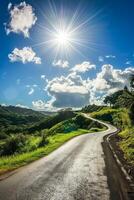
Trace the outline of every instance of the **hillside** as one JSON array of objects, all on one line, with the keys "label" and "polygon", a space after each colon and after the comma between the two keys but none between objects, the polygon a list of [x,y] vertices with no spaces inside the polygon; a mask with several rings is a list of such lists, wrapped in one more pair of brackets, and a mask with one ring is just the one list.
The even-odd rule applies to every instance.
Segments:
[{"label": "hillside", "polygon": [[101,106],[93,104],[94,105],[88,105],[83,108],[82,109],[81,111],[86,113],[90,113],[101,110],[103,108],[107,106]]},{"label": "hillside", "polygon": [[91,116],[97,119],[98,119],[109,122],[117,127],[121,130],[116,138],[116,144],[122,151],[124,155],[124,157],[129,163],[134,164],[134,128],[133,121],[130,117],[130,113],[129,109],[123,108],[113,109],[115,108],[104,108],[100,110],[101,111],[91,113]]},{"label": "hillside", "polygon": [[13,106],[1,106],[0,104],[0,126],[14,125],[29,124],[33,122],[35,122],[40,121],[40,120],[45,118],[46,116],[43,114],[37,111],[35,111],[31,109],[22,108]]}]

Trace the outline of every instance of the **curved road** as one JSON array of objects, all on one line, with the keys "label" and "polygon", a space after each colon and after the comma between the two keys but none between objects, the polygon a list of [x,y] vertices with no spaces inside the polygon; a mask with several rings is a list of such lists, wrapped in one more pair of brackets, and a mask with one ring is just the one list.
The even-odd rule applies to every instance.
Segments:
[{"label": "curved road", "polygon": [[110,191],[108,187],[107,178],[105,171],[104,153],[103,152],[101,142],[103,141],[103,137],[108,134],[116,131],[116,128],[108,124],[103,123],[109,128],[106,131],[82,135],[74,138],[49,155],[43,158],[28,165],[17,170],[15,174],[1,181],[0,182],[0,200],[110,200]]}]

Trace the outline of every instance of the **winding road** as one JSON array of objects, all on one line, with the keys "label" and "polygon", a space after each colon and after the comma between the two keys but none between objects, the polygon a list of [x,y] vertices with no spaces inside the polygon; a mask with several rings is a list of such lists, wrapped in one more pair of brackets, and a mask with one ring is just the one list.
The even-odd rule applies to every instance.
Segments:
[{"label": "winding road", "polygon": [[15,171],[13,175],[1,181],[0,182],[0,200],[110,200],[110,192],[107,181],[107,176],[105,171],[106,165],[105,167],[104,156],[102,145],[103,137],[108,134],[116,131],[116,128],[109,124],[104,123],[108,128],[106,131],[94,133],[87,134],[76,137],[69,141],[49,155]]}]

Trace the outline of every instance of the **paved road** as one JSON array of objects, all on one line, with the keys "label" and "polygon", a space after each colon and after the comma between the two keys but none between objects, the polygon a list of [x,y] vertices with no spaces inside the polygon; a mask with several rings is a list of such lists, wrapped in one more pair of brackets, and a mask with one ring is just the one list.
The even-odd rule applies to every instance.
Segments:
[{"label": "paved road", "polygon": [[101,143],[103,139],[103,136],[112,132],[116,131],[116,128],[112,126],[107,124],[108,130],[102,132],[94,133],[87,134],[79,136],[71,140],[55,151],[49,155],[39,160],[17,170],[15,174],[0,182],[0,200],[110,200],[110,191],[108,187],[107,181],[107,177],[105,173],[105,167],[104,156]]}]

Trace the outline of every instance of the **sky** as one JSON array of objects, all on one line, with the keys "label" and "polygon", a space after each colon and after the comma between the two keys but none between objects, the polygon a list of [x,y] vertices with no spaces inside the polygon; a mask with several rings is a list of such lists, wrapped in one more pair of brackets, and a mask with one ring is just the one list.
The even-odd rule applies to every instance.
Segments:
[{"label": "sky", "polygon": [[129,77],[134,71],[134,11],[134,1],[130,0],[72,0],[39,0],[41,1],[33,0],[20,1],[18,0],[0,0],[1,3],[0,8],[0,89],[1,93],[0,98],[0,104],[5,106],[10,105],[31,108],[37,110],[42,110],[51,111],[63,108],[70,107],[75,109],[80,108],[86,105],[95,103],[99,105],[103,103],[104,97],[118,90],[123,89],[126,84],[129,88]]}]

